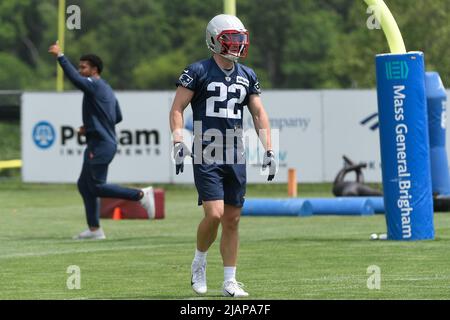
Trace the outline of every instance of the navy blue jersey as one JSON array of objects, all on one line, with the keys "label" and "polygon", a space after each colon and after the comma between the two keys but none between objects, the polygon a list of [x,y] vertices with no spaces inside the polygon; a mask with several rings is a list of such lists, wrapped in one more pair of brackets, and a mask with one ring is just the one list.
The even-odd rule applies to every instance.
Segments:
[{"label": "navy blue jersey", "polygon": [[60,56],[58,60],[65,74],[76,87],[84,92],[82,111],[83,120],[83,124],[86,130],[88,141],[91,139],[105,141],[116,144],[116,140],[115,125],[123,120],[119,104],[112,89],[108,83],[102,79],[88,78],[81,76],[75,68],[65,56]]},{"label": "navy blue jersey", "polygon": [[209,129],[219,129],[224,136],[227,129],[242,129],[243,119],[243,108],[248,105],[250,95],[255,94],[260,94],[260,87],[256,74],[252,69],[238,63],[235,63],[233,72],[228,75],[220,68],[212,57],[211,58],[194,63],[187,67],[180,76],[176,84],[178,86],[182,86],[195,92],[191,102],[193,113],[193,121],[201,121],[203,135]]}]

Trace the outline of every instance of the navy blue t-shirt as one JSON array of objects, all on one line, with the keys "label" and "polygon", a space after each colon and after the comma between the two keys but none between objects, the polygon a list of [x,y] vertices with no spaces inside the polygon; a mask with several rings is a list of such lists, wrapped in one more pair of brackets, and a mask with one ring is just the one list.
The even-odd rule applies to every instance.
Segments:
[{"label": "navy blue t-shirt", "polygon": [[113,91],[109,84],[103,79],[88,78],[81,76],[75,68],[65,56],[60,56],[58,60],[65,74],[76,87],[84,92],[82,111],[83,122],[88,138],[88,142],[102,141],[117,144],[115,129],[115,125],[123,120],[119,104]]},{"label": "navy blue t-shirt", "polygon": [[202,121],[202,135],[209,129],[219,129],[224,136],[227,129],[242,129],[243,125],[243,108],[248,105],[250,95],[261,93],[259,82],[255,73],[252,69],[238,63],[234,63],[234,69],[232,73],[228,75],[220,68],[212,57],[189,65],[183,72],[175,85],[182,86],[195,92],[191,102],[193,113],[193,121]]}]

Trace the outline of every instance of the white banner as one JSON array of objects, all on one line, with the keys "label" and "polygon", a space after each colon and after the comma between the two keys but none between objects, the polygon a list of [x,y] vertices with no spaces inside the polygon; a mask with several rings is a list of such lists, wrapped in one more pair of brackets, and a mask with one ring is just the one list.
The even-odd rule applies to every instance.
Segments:
[{"label": "white banner", "polygon": [[[324,155],[324,181],[333,181],[338,171],[342,169],[344,164],[343,154],[356,163],[362,162],[367,163],[367,168],[363,170],[364,177],[367,182],[381,182],[381,163],[379,137],[377,97],[375,91],[367,90],[356,91],[332,90],[323,91],[323,97],[324,137],[323,141]],[[349,180],[356,176],[349,174]]]},{"label": "white banner", "polygon": [[[82,93],[25,93],[22,98],[22,156],[23,162],[22,175],[24,182],[76,182],[80,173],[85,145],[84,139],[79,139],[76,133],[78,127],[82,125]],[[118,92],[117,97],[122,110],[124,120],[116,128],[117,136],[119,143],[118,152],[111,165],[107,180],[113,182],[153,183],[170,181],[170,138],[168,122],[169,102],[169,92],[136,93],[122,93]]]},{"label": "white banner", "polygon": [[[269,91],[263,93],[261,97],[270,121],[272,132],[272,143],[279,165],[279,170],[276,176],[276,180],[286,182],[289,168],[297,168],[297,178],[299,182],[322,182],[323,176],[322,129],[321,119],[322,113],[320,92],[316,91]],[[258,149],[250,147],[248,153],[252,164],[248,165],[248,180],[252,182],[266,182],[268,173],[261,174],[262,146]],[[244,119],[246,128],[253,131],[254,129],[251,114],[247,111]],[[258,154],[260,159],[256,165],[255,161]]]},{"label": "white banner", "polygon": [[[326,90],[294,91],[266,90],[262,95],[262,100],[270,119],[274,141],[274,148],[281,166],[273,182],[283,183],[287,182],[287,168],[297,168],[298,182],[332,182],[343,165],[342,155],[346,155],[355,162],[367,162],[367,168],[363,172],[367,182],[381,182],[381,172],[376,90]],[[191,159],[186,159],[184,174],[176,176],[171,153],[172,146],[169,127],[169,112],[175,91],[155,92],[118,92],[117,96],[122,109],[124,121],[117,126],[119,150],[110,167],[108,181],[120,183],[193,183]],[[28,182],[76,182],[81,169],[84,145],[77,137],[76,130],[82,124],[81,115],[82,93],[24,93],[22,100],[22,137],[23,181]],[[262,159],[262,149],[252,144],[247,147],[248,169],[248,183],[258,183],[267,181],[267,173],[261,174],[261,165],[254,162]],[[249,111],[244,111],[244,130],[248,135],[254,132],[252,118]],[[193,125],[190,105],[185,112],[186,129]],[[450,131],[446,136],[450,140]]]}]

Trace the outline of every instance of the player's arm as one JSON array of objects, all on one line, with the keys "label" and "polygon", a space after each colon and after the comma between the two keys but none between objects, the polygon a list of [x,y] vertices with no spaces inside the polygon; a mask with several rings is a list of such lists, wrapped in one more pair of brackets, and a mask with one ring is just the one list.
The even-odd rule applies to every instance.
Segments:
[{"label": "player's arm", "polygon": [[49,48],[48,52],[54,55],[57,59],[64,72],[68,79],[72,82],[74,86],[86,93],[90,93],[94,91],[94,84],[92,79],[81,76],[75,67],[71,63],[63,54],[58,42],[57,42]]},{"label": "player's arm", "polygon": [[252,94],[249,98],[249,103],[248,108],[252,116],[255,128],[260,140],[264,147],[266,151],[272,150],[271,138],[269,118],[263,106],[260,96],[257,94]]},{"label": "player's arm", "polygon": [[172,133],[173,141],[175,166],[177,175],[184,171],[184,157],[190,154],[187,146],[183,143],[183,136],[182,132],[184,123],[183,114],[185,109],[189,104],[195,92],[182,86],[178,86],[170,113],[170,125]]},{"label": "player's arm", "polygon": [[195,92],[182,86],[178,86],[174,100],[172,106],[170,113],[170,126],[173,138],[173,143],[182,142],[183,138],[182,132],[184,125],[184,120],[183,115],[184,111],[191,101]]},{"label": "player's arm", "polygon": [[260,140],[264,146],[265,150],[262,166],[263,170],[269,167],[268,181],[272,181],[276,173],[277,169],[277,164],[275,160],[275,155],[272,149],[270,124],[268,116],[264,108],[259,94],[252,94],[249,98],[249,103],[248,107],[250,112],[252,116],[254,125]]}]

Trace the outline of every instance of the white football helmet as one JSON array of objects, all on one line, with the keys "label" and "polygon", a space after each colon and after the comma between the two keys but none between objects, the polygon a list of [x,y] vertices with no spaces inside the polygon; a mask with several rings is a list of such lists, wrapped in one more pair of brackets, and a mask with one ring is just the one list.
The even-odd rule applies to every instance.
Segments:
[{"label": "white football helmet", "polygon": [[206,30],[206,42],[209,49],[215,53],[219,54],[225,58],[235,62],[240,58],[244,58],[247,56],[249,45],[249,33],[245,28],[241,21],[237,17],[232,15],[221,14],[214,17],[208,24]]}]

